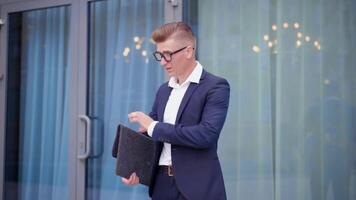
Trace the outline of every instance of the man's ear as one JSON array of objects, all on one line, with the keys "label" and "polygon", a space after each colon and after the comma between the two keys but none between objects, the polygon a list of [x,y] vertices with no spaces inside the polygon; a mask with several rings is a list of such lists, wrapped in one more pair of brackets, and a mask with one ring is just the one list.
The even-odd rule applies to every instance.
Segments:
[{"label": "man's ear", "polygon": [[193,58],[193,57],[195,53],[195,51],[193,47],[192,46],[188,46],[186,52],[186,57],[189,59]]}]

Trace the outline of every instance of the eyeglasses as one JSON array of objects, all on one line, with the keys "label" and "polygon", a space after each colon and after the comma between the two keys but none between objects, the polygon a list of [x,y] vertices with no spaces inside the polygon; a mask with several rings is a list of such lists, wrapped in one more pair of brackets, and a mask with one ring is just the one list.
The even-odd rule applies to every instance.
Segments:
[{"label": "eyeglasses", "polygon": [[161,61],[163,57],[163,59],[167,62],[170,62],[172,59],[172,55],[173,55],[187,48],[189,46],[186,46],[173,52],[166,52],[160,53],[162,52],[156,51],[154,52],[153,55],[157,61]]}]

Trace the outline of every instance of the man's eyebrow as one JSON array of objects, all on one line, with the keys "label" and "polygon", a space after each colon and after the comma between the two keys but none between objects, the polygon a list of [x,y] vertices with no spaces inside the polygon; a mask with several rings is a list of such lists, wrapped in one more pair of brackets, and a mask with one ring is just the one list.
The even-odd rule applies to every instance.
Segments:
[{"label": "man's eyebrow", "polygon": [[156,52],[165,53],[169,53],[173,52],[169,50],[165,50],[163,51],[158,51]]}]

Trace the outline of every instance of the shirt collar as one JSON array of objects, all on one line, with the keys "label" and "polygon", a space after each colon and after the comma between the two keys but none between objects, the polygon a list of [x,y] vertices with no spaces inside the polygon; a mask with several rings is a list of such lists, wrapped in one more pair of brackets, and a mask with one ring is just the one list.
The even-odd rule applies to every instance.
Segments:
[{"label": "shirt collar", "polygon": [[202,74],[203,68],[201,64],[197,61],[196,62],[197,64],[192,72],[188,77],[185,82],[179,85],[177,82],[177,81],[176,77],[171,77],[168,83],[168,86],[173,88],[177,88],[189,83],[191,83],[190,82],[199,84],[200,79]]}]

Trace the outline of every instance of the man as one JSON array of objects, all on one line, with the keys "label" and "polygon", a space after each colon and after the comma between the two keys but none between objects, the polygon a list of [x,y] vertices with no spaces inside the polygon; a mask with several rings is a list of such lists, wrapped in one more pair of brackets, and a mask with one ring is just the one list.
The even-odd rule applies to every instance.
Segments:
[{"label": "man", "polygon": [[[170,77],[169,82],[162,85],[157,92],[151,113],[147,115],[142,112],[133,112],[128,115],[130,121],[139,123],[141,132],[147,132],[153,139],[162,143],[159,149],[161,152],[155,177],[149,188],[149,193],[153,200],[187,199],[192,200],[214,200],[227,199],[220,165],[217,154],[217,145],[219,136],[225,120],[228,108],[230,91],[228,81],[213,75],[204,70],[199,62],[195,60],[196,39],[190,27],[183,22],[167,23],[153,31],[152,37],[158,47],[154,56],[164,68]],[[130,185],[138,184],[139,178],[134,172],[129,179],[121,179],[125,184]]]}]

